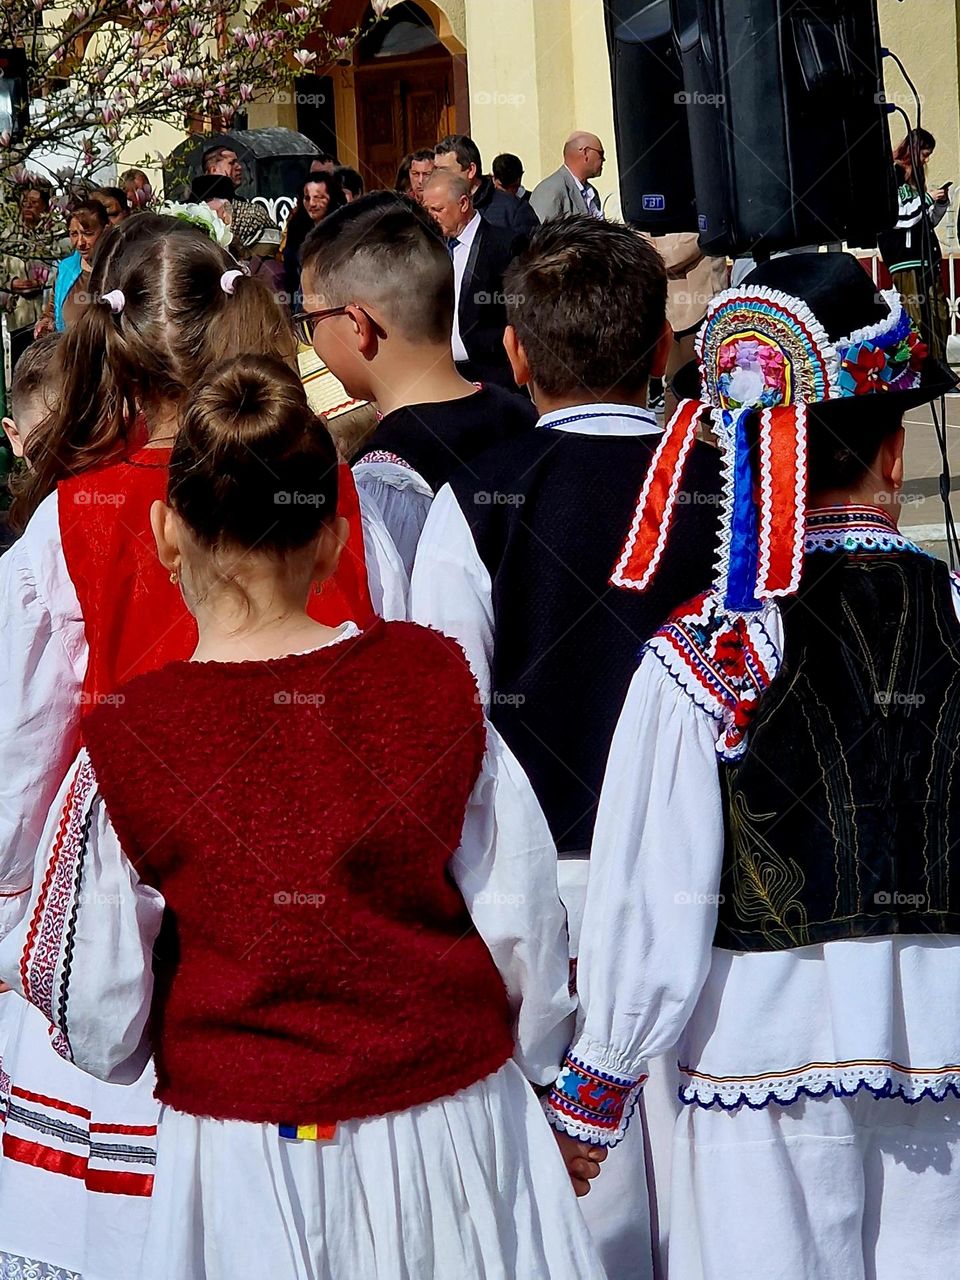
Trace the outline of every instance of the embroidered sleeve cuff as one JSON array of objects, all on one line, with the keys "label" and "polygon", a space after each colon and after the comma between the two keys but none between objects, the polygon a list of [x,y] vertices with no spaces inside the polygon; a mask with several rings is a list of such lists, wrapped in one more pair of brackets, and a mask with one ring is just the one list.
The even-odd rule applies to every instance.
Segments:
[{"label": "embroidered sleeve cuff", "polygon": [[542,1103],[548,1121],[555,1129],[587,1142],[607,1147],[615,1146],[622,1140],[646,1078],[633,1079],[594,1068],[568,1051],[556,1082]]}]

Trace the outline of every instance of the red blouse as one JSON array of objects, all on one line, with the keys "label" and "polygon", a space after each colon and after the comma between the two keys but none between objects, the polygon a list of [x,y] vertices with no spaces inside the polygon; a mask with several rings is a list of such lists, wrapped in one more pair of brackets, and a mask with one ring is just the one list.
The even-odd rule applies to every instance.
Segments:
[{"label": "red blouse", "polygon": [[[58,486],[59,526],[66,564],[80,604],[90,654],[82,694],[85,705],[95,705],[132,676],[157,669],[168,662],[189,657],[197,643],[197,625],[186,608],[179,590],[158,560],[149,520],[152,502],[165,499],[170,448],[139,448],[116,462],[64,479]],[[351,533],[335,574],[311,593],[307,612],[317,621],[334,625],[351,618],[363,629],[374,617],[367,581],[359,501],[349,466],[340,464],[338,512],[348,520]]]}]

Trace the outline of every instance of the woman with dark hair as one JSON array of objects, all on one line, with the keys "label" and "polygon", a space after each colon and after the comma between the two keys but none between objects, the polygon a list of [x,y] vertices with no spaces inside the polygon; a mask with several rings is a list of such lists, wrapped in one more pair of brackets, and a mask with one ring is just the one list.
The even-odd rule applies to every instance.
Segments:
[{"label": "woman with dark hair", "polygon": [[413,160],[413,154],[411,153],[404,157],[399,166],[396,176],[394,185],[397,192],[402,195],[412,195],[411,167]]},{"label": "woman with dark hair", "polygon": [[907,310],[934,356],[943,360],[949,331],[949,309],[941,285],[941,251],[935,229],[949,208],[949,184],[931,191],[926,188],[925,173],[929,159],[936,147],[936,139],[925,129],[913,129],[896,148],[893,158],[898,189],[898,218],[895,228],[880,235],[879,246],[884,261]]},{"label": "woman with dark hair", "polygon": [[294,311],[299,309],[301,293],[300,286],[300,249],[310,230],[328,214],[342,207],[346,202],[341,182],[333,173],[318,171],[309,174],[300,187],[295,205],[287,221],[283,260],[289,298]]},{"label": "woman with dark hair", "polygon": [[90,293],[89,282],[94,249],[103,232],[110,223],[104,204],[92,199],[77,204],[68,215],[68,234],[75,251],[63,259],[58,268],[52,297],[34,330],[34,335],[37,339],[54,330],[62,331],[78,319]]}]

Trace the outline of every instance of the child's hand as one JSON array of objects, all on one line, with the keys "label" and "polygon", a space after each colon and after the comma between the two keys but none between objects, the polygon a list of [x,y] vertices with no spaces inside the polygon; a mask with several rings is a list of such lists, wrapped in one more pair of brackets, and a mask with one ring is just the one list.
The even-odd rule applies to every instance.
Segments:
[{"label": "child's hand", "polygon": [[599,1146],[592,1146],[555,1130],[554,1134],[576,1194],[578,1198],[587,1195],[590,1189],[590,1181],[599,1175],[601,1163],[607,1158],[607,1149]]}]

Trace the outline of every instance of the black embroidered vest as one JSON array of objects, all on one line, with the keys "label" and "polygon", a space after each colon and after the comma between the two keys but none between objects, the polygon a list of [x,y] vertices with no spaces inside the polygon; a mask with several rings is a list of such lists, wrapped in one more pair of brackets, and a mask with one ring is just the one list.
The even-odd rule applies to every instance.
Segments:
[{"label": "black embroidered vest", "polygon": [[783,604],[784,649],[781,669],[763,698],[741,760],[721,765],[727,836],[715,946],[737,951],[767,951],[874,935],[960,933],[960,626],[953,608],[948,568],[891,534],[891,547],[808,553],[799,595]]}]

